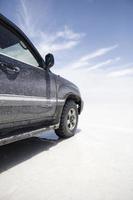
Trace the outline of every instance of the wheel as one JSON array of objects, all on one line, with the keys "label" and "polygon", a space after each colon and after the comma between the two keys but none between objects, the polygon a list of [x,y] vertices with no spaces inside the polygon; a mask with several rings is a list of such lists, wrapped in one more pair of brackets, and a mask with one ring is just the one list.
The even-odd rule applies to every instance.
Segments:
[{"label": "wheel", "polygon": [[75,102],[71,100],[68,100],[65,104],[63,109],[61,117],[60,122],[59,128],[55,130],[56,135],[57,135],[61,138],[67,138],[71,137],[75,134],[77,126],[78,120],[78,111],[77,106]]}]

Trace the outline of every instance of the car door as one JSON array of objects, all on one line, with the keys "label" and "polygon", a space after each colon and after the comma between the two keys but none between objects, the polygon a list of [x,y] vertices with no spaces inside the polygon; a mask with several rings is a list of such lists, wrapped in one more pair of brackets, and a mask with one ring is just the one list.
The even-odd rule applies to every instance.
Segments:
[{"label": "car door", "polygon": [[[4,25],[0,24],[0,124],[12,123],[13,122],[20,122],[27,120],[45,120],[50,118],[54,115],[55,109],[55,103],[52,102],[56,102],[56,93],[51,94],[50,85],[52,80],[51,79],[48,72],[39,66],[39,64],[35,58],[27,47],[22,40],[21,41],[17,35],[13,32],[6,28]],[[50,100],[53,99],[53,101]]]}]

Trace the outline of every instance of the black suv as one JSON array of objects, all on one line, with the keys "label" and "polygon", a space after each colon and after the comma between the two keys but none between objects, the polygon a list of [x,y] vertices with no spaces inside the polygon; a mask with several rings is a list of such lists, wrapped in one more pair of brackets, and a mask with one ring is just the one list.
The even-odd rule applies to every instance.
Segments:
[{"label": "black suv", "polygon": [[34,136],[42,131],[50,129],[55,129],[55,132],[59,137],[66,138],[70,137],[74,135],[77,127],[78,117],[82,110],[83,104],[79,90],[74,84],[63,78],[52,73],[50,69],[54,64],[54,58],[52,54],[47,54],[44,61],[40,54],[23,32],[15,25],[0,13],[0,146],[9,143]]}]

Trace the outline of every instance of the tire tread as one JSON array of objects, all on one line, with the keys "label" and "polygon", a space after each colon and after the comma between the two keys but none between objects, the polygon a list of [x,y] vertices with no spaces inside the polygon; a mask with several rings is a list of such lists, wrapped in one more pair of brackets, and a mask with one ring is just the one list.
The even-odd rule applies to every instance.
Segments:
[{"label": "tire tread", "polygon": [[71,133],[67,131],[66,127],[64,123],[66,115],[67,114],[69,109],[72,108],[74,108],[76,110],[77,116],[77,122],[78,124],[78,112],[76,104],[73,100],[70,100],[66,101],[66,102],[63,109],[61,117],[60,122],[59,128],[55,130],[56,135],[57,135],[61,138],[67,138],[72,137],[75,133],[77,126],[77,123],[76,125],[72,132]]}]

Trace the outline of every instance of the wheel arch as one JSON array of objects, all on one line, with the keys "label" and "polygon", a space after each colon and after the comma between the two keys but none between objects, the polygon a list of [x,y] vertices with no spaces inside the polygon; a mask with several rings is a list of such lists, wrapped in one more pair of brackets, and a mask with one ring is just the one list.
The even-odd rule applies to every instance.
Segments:
[{"label": "wheel arch", "polygon": [[66,103],[66,102],[71,100],[75,102],[78,108],[78,114],[82,113],[81,112],[81,98],[78,96],[74,94],[69,94],[65,97],[65,101],[64,106]]}]

